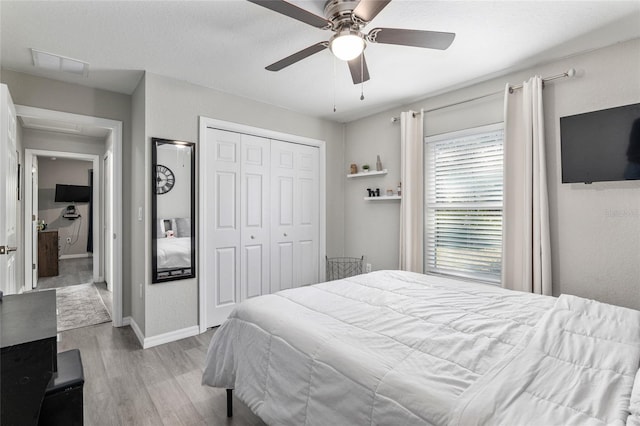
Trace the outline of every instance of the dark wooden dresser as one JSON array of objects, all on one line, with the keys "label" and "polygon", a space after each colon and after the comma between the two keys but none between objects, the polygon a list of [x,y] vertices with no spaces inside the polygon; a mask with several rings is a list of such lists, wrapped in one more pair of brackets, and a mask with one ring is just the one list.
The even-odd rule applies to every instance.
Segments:
[{"label": "dark wooden dresser", "polygon": [[0,342],[1,346],[0,383],[0,425],[5,426],[19,426],[36,425],[47,386],[57,368],[56,317],[56,290],[44,291],[5,296],[0,303]]},{"label": "dark wooden dresser", "polygon": [[58,267],[58,230],[46,230],[38,232],[38,277],[47,277],[56,276],[59,274]]}]

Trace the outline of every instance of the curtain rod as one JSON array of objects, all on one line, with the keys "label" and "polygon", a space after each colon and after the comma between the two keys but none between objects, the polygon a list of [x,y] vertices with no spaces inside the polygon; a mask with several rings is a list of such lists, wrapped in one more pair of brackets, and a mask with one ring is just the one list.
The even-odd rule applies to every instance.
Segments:
[{"label": "curtain rod", "polygon": [[[424,113],[432,112],[470,102],[500,94],[504,94],[504,90],[498,91],[482,95],[472,98],[449,104],[441,106],[426,110],[424,110]],[[554,76],[546,77],[542,79],[543,83],[554,80],[567,77],[574,77],[576,72],[573,67],[565,72]],[[521,84],[513,86],[510,86],[509,91],[511,93],[522,88],[524,86]],[[400,117],[392,117],[390,122],[394,123],[400,121]],[[417,113],[413,113],[413,117],[415,117]]]}]

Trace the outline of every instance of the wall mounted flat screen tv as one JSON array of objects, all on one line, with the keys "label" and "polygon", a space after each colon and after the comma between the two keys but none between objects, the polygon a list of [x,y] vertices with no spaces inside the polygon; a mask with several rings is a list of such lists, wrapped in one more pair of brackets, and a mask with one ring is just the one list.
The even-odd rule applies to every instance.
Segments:
[{"label": "wall mounted flat screen tv", "polygon": [[71,185],[61,184],[56,184],[55,197],[55,202],[78,202],[76,203],[89,202],[90,200],[90,187],[88,186]]},{"label": "wall mounted flat screen tv", "polygon": [[606,181],[640,180],[640,103],[624,106],[560,118],[561,138],[562,183],[588,183]]}]

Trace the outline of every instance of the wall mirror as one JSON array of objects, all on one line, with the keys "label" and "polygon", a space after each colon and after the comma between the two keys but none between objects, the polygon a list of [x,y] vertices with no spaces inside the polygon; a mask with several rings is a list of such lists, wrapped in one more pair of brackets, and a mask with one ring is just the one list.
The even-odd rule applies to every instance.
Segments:
[{"label": "wall mirror", "polygon": [[194,143],[156,138],[152,138],[152,284],[195,277],[195,158]]}]

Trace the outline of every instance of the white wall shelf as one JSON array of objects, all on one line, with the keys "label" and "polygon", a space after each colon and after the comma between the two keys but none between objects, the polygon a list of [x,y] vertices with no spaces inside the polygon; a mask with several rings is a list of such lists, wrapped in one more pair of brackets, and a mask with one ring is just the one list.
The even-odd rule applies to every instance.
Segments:
[{"label": "white wall shelf", "polygon": [[393,200],[401,200],[402,197],[398,195],[394,195],[392,196],[388,196],[364,197],[364,200],[370,201],[374,201]]},{"label": "white wall shelf", "polygon": [[348,178],[363,177],[379,175],[384,175],[388,173],[388,169],[384,169],[381,171],[376,171],[362,172],[354,174],[348,174],[347,177]]}]

